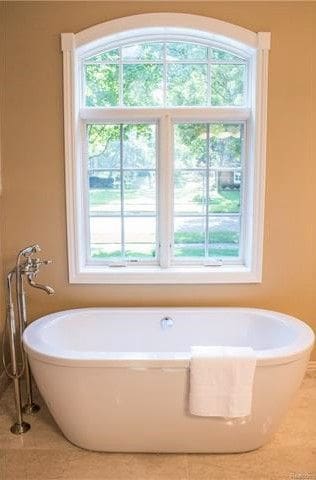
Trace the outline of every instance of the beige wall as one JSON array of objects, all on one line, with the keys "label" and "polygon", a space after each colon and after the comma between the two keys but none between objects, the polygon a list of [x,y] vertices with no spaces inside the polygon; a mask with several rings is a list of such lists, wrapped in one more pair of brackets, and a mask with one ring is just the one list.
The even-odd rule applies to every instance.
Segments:
[{"label": "beige wall", "polygon": [[[45,255],[54,259],[54,265],[47,268],[41,278],[55,286],[57,293],[54,298],[37,291],[30,292],[30,308],[32,317],[48,312],[72,307],[89,306],[168,305],[229,305],[263,307],[289,313],[299,317],[315,328],[316,322],[315,282],[316,278],[316,98],[315,94],[316,76],[315,66],[316,50],[316,3],[281,3],[171,2],[93,2],[7,3],[7,66],[5,103],[6,109],[3,132],[5,226],[3,245],[6,269],[12,265],[16,252],[23,246],[31,242],[38,242],[45,250]],[[254,285],[118,286],[69,285],[67,279],[62,102],[62,56],[60,50],[60,32],[77,32],[87,27],[117,17],[140,13],[159,11],[184,12],[210,16],[240,25],[255,31],[272,31],[270,66],[267,183],[263,283]]]},{"label": "beige wall", "polygon": [[0,375],[3,369],[1,360],[2,356],[2,335],[5,319],[5,309],[4,302],[5,304],[4,291],[3,264],[3,251],[2,247],[3,229],[3,205],[1,187],[2,155],[2,137],[3,111],[4,89],[3,90],[4,74],[4,70],[5,66],[4,57],[5,34],[4,27],[5,13],[4,4],[0,4]]}]

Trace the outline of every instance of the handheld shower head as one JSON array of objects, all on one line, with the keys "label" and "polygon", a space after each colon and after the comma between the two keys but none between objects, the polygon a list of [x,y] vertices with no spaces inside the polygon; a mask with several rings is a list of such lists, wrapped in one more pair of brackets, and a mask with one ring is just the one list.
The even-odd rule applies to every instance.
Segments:
[{"label": "handheld shower head", "polygon": [[34,253],[40,252],[41,250],[41,249],[38,244],[34,244],[34,245],[27,247],[19,252],[19,257],[20,255],[27,256],[28,256]]},{"label": "handheld shower head", "polygon": [[18,253],[17,260],[17,265],[19,265],[21,257],[23,256],[26,258],[33,254],[41,251],[41,249],[39,245],[38,244],[34,244],[23,249]]}]

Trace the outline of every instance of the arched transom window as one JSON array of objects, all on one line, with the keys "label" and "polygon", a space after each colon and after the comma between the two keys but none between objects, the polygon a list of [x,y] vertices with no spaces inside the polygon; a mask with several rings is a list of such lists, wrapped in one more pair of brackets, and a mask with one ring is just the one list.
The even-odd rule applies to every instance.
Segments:
[{"label": "arched transom window", "polygon": [[247,86],[248,62],[246,58],[228,51],[203,44],[178,40],[165,42],[159,41],[150,41],[150,36],[147,42],[133,43],[109,50],[105,50],[97,54],[86,58],[84,62],[85,86],[85,105],[91,107],[166,107],[189,106],[245,106],[247,102]]},{"label": "arched transom window", "polygon": [[[70,279],[75,282],[118,283],[187,283],[259,281],[261,267],[263,200],[259,194],[264,188],[265,97],[267,57],[261,53],[267,51],[267,34],[263,34],[264,46],[260,45],[258,35],[236,27],[232,29],[232,37],[222,35],[230,30],[229,25],[209,18],[209,31],[205,30],[206,18],[192,16],[196,26],[203,24],[203,30],[184,28],[188,15],[171,15],[176,26],[162,25],[164,15],[149,15],[154,27],[124,29],[123,19],[92,28],[74,36],[63,34],[64,50],[66,142],[66,162]],[[128,17],[125,24],[141,25],[141,16]]]}]

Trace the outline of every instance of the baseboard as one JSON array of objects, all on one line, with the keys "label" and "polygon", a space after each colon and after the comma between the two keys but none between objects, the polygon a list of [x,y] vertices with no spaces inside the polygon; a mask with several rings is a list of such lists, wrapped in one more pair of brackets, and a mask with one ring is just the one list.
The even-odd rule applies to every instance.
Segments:
[{"label": "baseboard", "polygon": [[1,397],[3,392],[5,391],[9,384],[10,380],[6,374],[5,371],[2,371],[0,375],[0,399]]}]

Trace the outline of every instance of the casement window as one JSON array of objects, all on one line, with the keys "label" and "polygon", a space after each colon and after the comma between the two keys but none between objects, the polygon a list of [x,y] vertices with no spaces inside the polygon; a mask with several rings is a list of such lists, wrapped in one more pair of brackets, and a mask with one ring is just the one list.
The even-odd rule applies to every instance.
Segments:
[{"label": "casement window", "polygon": [[68,244],[70,282],[75,283],[229,283],[256,282],[261,281],[265,158],[267,71],[269,34],[252,32],[214,19],[182,14],[150,14],[124,18],[105,23],[76,34],[62,34],[64,62],[65,135]]}]

